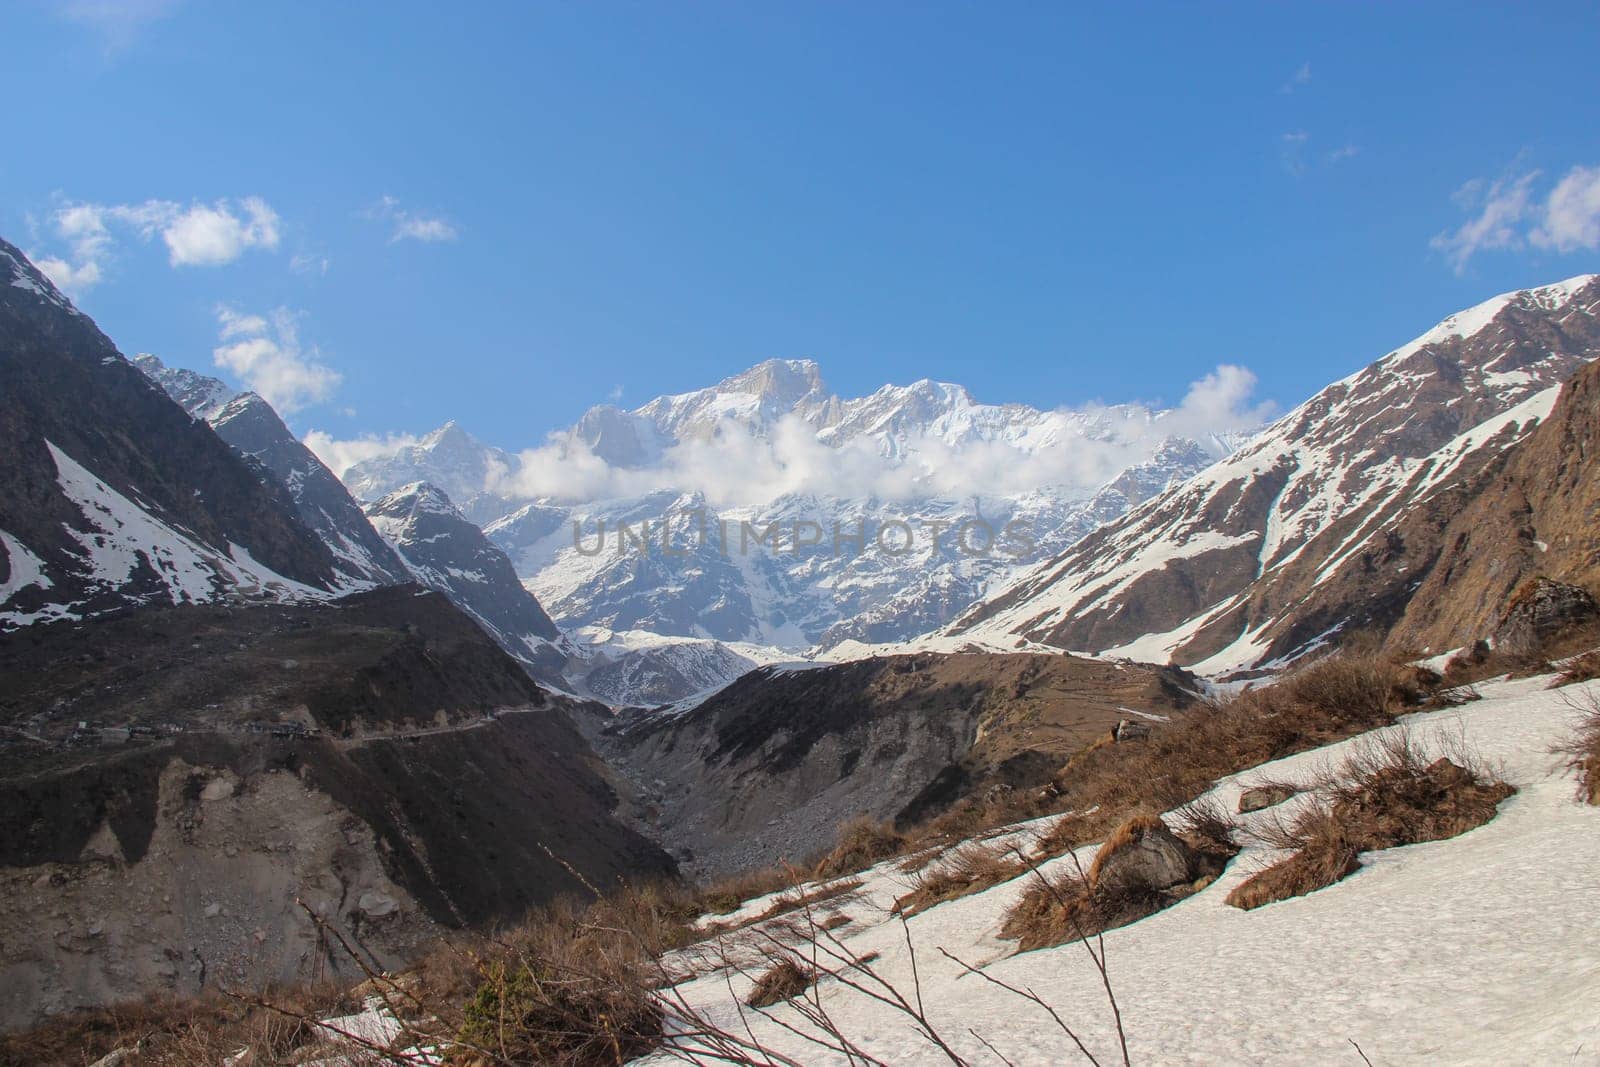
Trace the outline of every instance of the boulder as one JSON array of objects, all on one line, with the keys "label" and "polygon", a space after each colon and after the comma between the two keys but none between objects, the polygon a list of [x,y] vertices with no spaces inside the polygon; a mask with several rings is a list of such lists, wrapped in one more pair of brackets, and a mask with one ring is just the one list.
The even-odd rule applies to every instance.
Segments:
[{"label": "boulder", "polygon": [[1295,788],[1286,785],[1272,784],[1247,789],[1241,794],[1238,806],[1238,814],[1246,814],[1261,810],[1284,802],[1298,792]]},{"label": "boulder", "polygon": [[1153,825],[1138,822],[1129,824],[1113,834],[1102,847],[1102,855],[1097,856],[1091,873],[1095,888],[1113,894],[1147,891],[1159,891],[1191,882],[1197,877],[1198,858],[1195,852],[1159,821],[1150,820]]}]

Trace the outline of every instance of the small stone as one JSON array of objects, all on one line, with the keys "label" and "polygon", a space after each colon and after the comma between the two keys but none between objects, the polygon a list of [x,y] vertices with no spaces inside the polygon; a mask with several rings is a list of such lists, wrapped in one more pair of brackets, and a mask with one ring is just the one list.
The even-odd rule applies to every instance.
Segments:
[{"label": "small stone", "polygon": [[392,897],[373,891],[362,892],[358,899],[357,908],[362,914],[369,918],[381,918],[392,914],[398,910],[399,905]]},{"label": "small stone", "polygon": [[204,916],[207,918],[213,918],[218,916],[222,912],[222,907],[220,903],[213,903],[206,906],[204,910]]},{"label": "small stone", "polygon": [[204,802],[211,802],[231,797],[235,791],[235,785],[231,780],[224,778],[215,778],[208,782],[203,788],[200,794],[200,799]]},{"label": "small stone", "polygon": [[1282,803],[1297,793],[1295,788],[1285,785],[1266,785],[1245,790],[1240,797],[1238,808],[1239,814],[1246,814],[1257,811]]}]

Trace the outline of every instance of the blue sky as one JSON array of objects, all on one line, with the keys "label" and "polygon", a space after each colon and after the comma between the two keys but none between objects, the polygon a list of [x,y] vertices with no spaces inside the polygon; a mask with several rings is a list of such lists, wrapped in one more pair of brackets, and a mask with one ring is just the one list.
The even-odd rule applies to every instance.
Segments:
[{"label": "blue sky", "polygon": [[275,391],[293,426],[342,436],[428,429],[452,416],[493,444],[524,448],[608,397],[627,405],[703,385],[767,357],[814,357],[841,394],[927,377],[964,383],[981,399],[1051,406],[1098,400],[1174,401],[1220,363],[1243,365],[1257,376],[1256,397],[1289,406],[1457,310],[1498,292],[1600,269],[1600,13],[1593,4],[1218,5],[668,4],[277,4],[11,0],[0,11],[9,75],[0,169],[0,232],[51,266],[120,346]]}]

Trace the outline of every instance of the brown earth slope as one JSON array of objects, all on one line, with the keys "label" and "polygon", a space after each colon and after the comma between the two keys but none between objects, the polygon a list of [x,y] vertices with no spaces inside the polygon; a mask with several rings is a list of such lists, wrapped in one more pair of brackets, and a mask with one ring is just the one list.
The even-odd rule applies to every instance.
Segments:
[{"label": "brown earth slope", "polygon": [[808,856],[831,843],[838,824],[857,816],[908,821],[935,813],[960,797],[996,784],[1023,786],[1044,782],[1075,752],[1125,719],[1178,714],[1194,700],[1184,672],[1054,655],[973,653],[891,656],[805,669],[766,668],[751,672],[689,712],[672,718],[651,712],[620,723],[599,741],[604,751],[640,790],[648,820],[693,871],[716,873]]},{"label": "brown earth slope", "polygon": [[325,956],[295,900],[301,898],[357,938],[385,966],[397,965],[442,927],[512,918],[558,895],[671,874],[670,858],[611,816],[618,799],[605,770],[562,708],[441,595],[395,586],[318,605],[144,609],[79,625],[47,624],[0,636],[0,983],[5,989],[0,1025],[15,1026],[48,1013],[143,995],[309,977],[341,960]]}]

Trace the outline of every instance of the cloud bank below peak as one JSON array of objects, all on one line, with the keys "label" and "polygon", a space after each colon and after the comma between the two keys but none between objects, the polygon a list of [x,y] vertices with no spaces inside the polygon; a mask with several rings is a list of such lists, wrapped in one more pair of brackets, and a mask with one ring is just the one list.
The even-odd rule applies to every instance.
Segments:
[{"label": "cloud bank below peak", "polygon": [[[725,417],[708,430],[668,442],[656,457],[638,466],[609,462],[572,429],[554,432],[542,444],[489,463],[482,491],[503,498],[568,504],[636,498],[663,490],[698,495],[717,508],[754,507],[794,495],[901,502],[1017,496],[1045,489],[1088,495],[1130,467],[1148,461],[1174,437],[1204,442],[1258,429],[1278,412],[1275,405],[1255,399],[1256,377],[1246,368],[1224,365],[1190,385],[1181,404],[1163,411],[1147,405],[1092,404],[1046,412],[1018,408],[1017,425],[1002,433],[953,434],[937,419],[894,434],[862,433],[834,443],[819,438],[819,426],[795,411],[760,424]],[[322,431],[311,431],[305,443],[341,476],[355,465],[392,456],[425,440],[404,433],[342,440]]]}]

